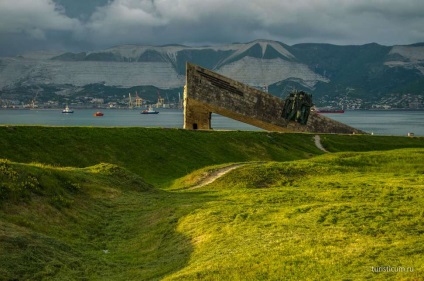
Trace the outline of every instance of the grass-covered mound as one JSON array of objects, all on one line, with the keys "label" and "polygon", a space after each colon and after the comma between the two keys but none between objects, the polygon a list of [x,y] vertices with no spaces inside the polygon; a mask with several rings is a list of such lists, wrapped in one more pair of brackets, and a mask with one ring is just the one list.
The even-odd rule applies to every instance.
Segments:
[{"label": "grass-covered mound", "polygon": [[[328,154],[311,159],[288,162],[246,163],[208,185],[195,189],[185,189],[186,182],[190,186],[205,173],[220,167],[205,168],[181,180],[174,191],[162,191],[154,189],[137,176],[115,165],[103,164],[85,168],[59,168],[2,161],[2,190],[9,185],[8,199],[2,201],[0,227],[0,271],[4,279],[103,280],[367,280],[418,280],[424,278],[423,257],[423,226],[424,182],[422,159],[424,152],[421,148],[381,152]],[[372,272],[388,266],[396,269],[405,268],[406,272]],[[22,190],[16,187],[25,185],[30,180],[37,188]]]},{"label": "grass-covered mound", "polygon": [[[166,187],[174,180],[206,166],[223,164],[231,162],[262,161],[288,161],[309,158],[324,153],[315,146],[313,134],[292,134],[269,132],[235,131],[195,131],[176,129],[121,127],[112,128],[90,127],[56,127],[34,126],[0,126],[0,158],[8,159],[15,162],[24,163],[36,162],[55,166],[72,167],[84,167],[96,165],[100,163],[111,163],[117,165],[137,174],[150,183],[158,187]],[[409,147],[424,147],[424,138],[370,136],[364,135],[322,135],[321,139],[325,148],[330,151],[363,151],[395,149]]]},{"label": "grass-covered mound", "polygon": [[[385,152],[353,153],[342,153],[321,156],[313,159],[290,162],[245,165],[227,174],[205,187],[183,192],[192,193],[212,194],[217,198],[181,219],[176,229],[191,239],[194,248],[187,266],[182,270],[170,276],[166,280],[316,280],[419,280],[424,278],[424,259],[422,255],[424,248],[424,166],[422,162],[424,149],[405,149]],[[405,268],[405,272],[384,272],[383,266],[399,271]]]},{"label": "grass-covered mound", "polygon": [[[0,164],[0,249],[0,280],[39,280],[53,276],[57,280],[73,280],[98,275],[96,271],[106,264],[100,253],[106,248],[110,227],[115,227],[119,223],[110,218],[119,218],[120,210],[114,200],[130,195],[136,198],[144,198],[156,193],[151,186],[143,181],[140,177],[114,165],[104,163],[86,168],[60,168],[36,164],[20,164],[1,159]],[[118,235],[117,231],[112,233]]]},{"label": "grass-covered mound", "polygon": [[144,128],[59,127],[23,126],[0,126],[0,158],[8,159],[15,162],[26,163],[34,162],[57,166],[74,167],[85,167],[95,165],[102,162],[114,164],[127,169],[141,176],[148,182],[157,186],[165,186],[170,182],[191,172],[206,166],[231,162],[256,161],[284,161],[308,158],[322,153],[315,145],[313,141],[313,135],[303,134],[286,134],[266,132],[232,131],[194,131],[174,129]]},{"label": "grass-covered mound", "polygon": [[354,151],[358,152],[363,151],[373,151],[390,150],[404,148],[411,148],[424,147],[424,138],[422,137],[383,136],[365,135],[340,135],[326,134],[321,136],[321,141],[324,147],[329,151],[333,152]]},{"label": "grass-covered mound", "polygon": [[[423,148],[377,151],[405,147],[424,147],[423,139],[364,136],[321,136],[324,146],[331,151],[353,150],[370,152],[343,152],[324,155],[314,144],[313,135],[258,132],[199,132],[169,129],[16,127],[0,127],[0,215],[0,280],[313,280],[400,280],[419,280],[424,278],[422,251],[423,239]],[[194,188],[205,176],[233,163],[242,165],[208,185]],[[385,266],[409,268],[414,272],[372,272],[372,267],[379,268]]]}]

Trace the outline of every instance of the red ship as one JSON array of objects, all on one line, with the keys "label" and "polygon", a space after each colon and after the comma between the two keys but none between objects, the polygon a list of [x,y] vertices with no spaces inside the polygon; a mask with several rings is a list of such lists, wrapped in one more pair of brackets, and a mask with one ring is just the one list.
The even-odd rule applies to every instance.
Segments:
[{"label": "red ship", "polygon": [[93,114],[93,116],[98,117],[100,117],[104,115],[102,112],[97,112]]},{"label": "red ship", "polygon": [[342,109],[336,109],[328,107],[324,107],[326,108],[315,108],[310,110],[313,111],[317,113],[342,113],[346,112]]}]

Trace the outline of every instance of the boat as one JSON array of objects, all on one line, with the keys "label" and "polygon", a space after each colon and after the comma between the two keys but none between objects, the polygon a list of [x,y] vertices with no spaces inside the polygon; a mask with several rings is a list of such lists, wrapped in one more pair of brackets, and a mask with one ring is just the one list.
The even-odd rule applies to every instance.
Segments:
[{"label": "boat", "polygon": [[93,114],[93,116],[98,117],[105,115],[101,112],[97,112]]},{"label": "boat", "polygon": [[150,105],[148,108],[148,109],[142,111],[141,114],[158,114],[159,112],[154,110]]},{"label": "boat", "polygon": [[70,109],[68,105],[66,105],[65,109],[62,110],[62,113],[74,113],[74,111]]},{"label": "boat", "polygon": [[320,113],[342,113],[346,112],[342,109],[324,109],[322,110],[318,110],[315,112]]},{"label": "boat", "polygon": [[336,113],[340,114],[346,112],[342,109],[338,109],[329,107],[326,107],[322,108],[315,108],[310,110],[313,111],[317,113]]}]

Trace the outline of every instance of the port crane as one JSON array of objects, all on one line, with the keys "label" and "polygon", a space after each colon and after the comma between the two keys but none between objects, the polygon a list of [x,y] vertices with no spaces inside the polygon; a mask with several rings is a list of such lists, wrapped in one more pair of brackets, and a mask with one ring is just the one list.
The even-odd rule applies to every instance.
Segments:
[{"label": "port crane", "polygon": [[158,101],[156,106],[159,107],[163,107],[164,103],[164,98],[162,98],[159,91],[157,92],[158,94]]},{"label": "port crane", "polygon": [[138,94],[136,90],[136,94],[135,101],[136,107],[141,107],[143,102],[143,100],[140,96],[139,98]]},{"label": "port crane", "polygon": [[138,94],[136,90],[134,101],[131,95],[131,93],[129,93],[129,108],[131,109],[135,107],[133,106],[137,107],[141,107],[143,103],[143,100],[140,96],[139,98]]},{"label": "port crane", "polygon": [[129,93],[129,102],[128,106],[131,110],[133,108],[133,104],[132,100],[131,93]]},{"label": "port crane", "polygon": [[39,106],[36,105],[36,99],[39,93],[39,90],[37,90],[35,95],[33,99],[32,100],[31,104],[31,108],[35,108]]}]

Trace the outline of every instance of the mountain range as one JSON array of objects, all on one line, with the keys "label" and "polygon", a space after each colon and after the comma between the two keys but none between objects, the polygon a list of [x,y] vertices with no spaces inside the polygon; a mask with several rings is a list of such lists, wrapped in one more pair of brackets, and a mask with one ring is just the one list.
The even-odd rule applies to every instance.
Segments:
[{"label": "mountain range", "polygon": [[152,100],[158,89],[174,97],[181,92],[185,82],[185,65],[187,61],[201,66],[252,86],[268,90],[272,94],[283,97],[292,89],[305,90],[313,94],[316,100],[321,102],[344,99],[352,101],[361,100],[362,104],[373,103],[395,96],[410,96],[421,101],[424,93],[424,43],[410,45],[384,46],[374,43],[362,45],[341,46],[337,45],[308,43],[289,46],[280,42],[267,40],[258,40],[248,43],[236,43],[218,46],[188,46],[176,45],[156,46],[122,45],[103,50],[77,53],[55,51],[51,52],[40,52],[0,58],[0,99],[16,99],[23,98],[32,99],[35,91],[40,92],[39,96],[48,99],[87,95],[100,97],[121,96],[135,90],[146,93]]}]

